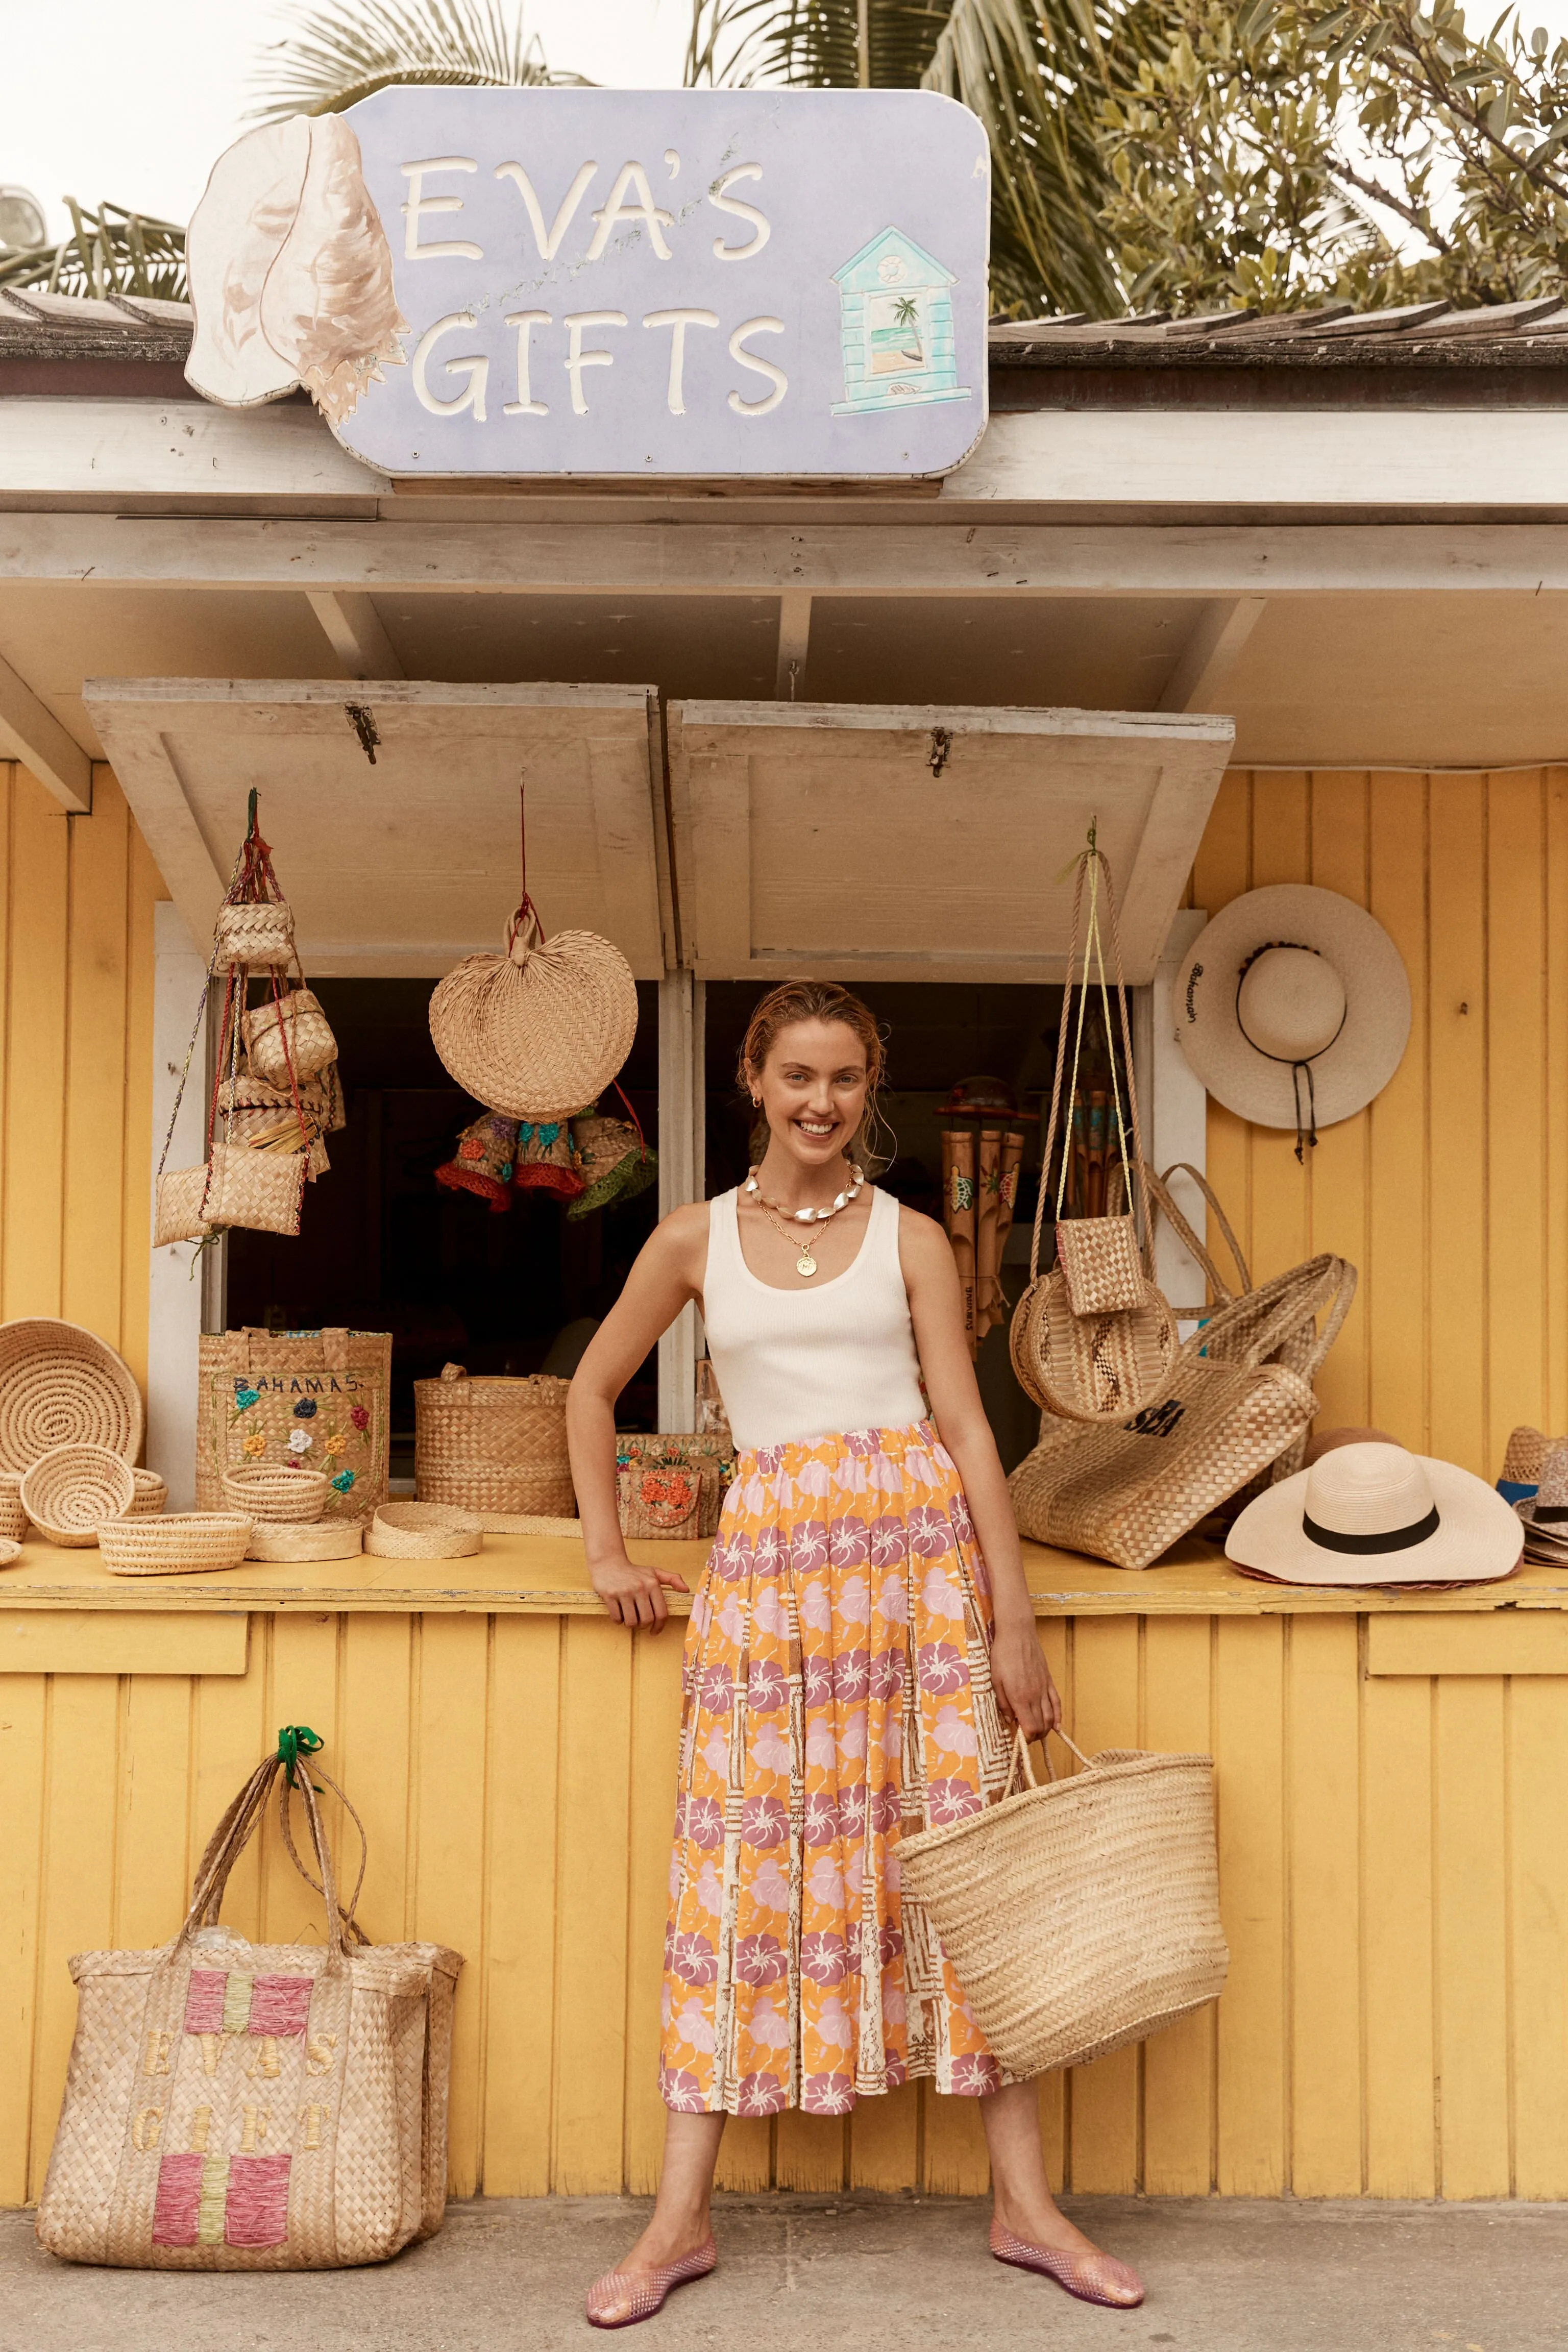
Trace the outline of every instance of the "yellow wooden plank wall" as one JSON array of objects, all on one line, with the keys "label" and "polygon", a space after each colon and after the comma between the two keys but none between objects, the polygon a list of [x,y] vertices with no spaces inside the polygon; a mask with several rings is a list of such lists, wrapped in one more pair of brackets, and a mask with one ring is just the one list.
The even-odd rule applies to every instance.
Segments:
[{"label": "yellow wooden plank wall", "polygon": [[0,761],[0,1320],[33,1314],[59,1315],[86,1325],[118,1347],[143,1380],[146,1358],[153,901],[166,895],[110,769],[95,767],[93,814],[68,816],[23,767]]},{"label": "yellow wooden plank wall", "polygon": [[1304,1171],[1295,1163],[1293,1134],[1251,1127],[1211,1102],[1208,1117],[1208,1172],[1263,1277],[1325,1248],[1347,1255],[1361,1270],[1357,1304],[1318,1382],[1324,1421],[1383,1426],[1403,1442],[1495,1477],[1509,1430],[1520,1422],[1568,1430],[1568,1320],[1560,1310],[1568,1273],[1568,769],[1490,775],[1233,772],[1224,782],[1194,871],[1191,903],[1213,912],[1245,889],[1302,881],[1331,888],[1369,908],[1400,948],[1411,980],[1415,1016],[1405,1059],[1393,1082],[1365,1113],[1325,1129]]},{"label": "yellow wooden plank wall", "polygon": [[[57,2109],[75,2010],[66,1956],[78,1948],[160,1942],[178,1923],[190,1866],[217,1813],[285,1721],[311,1723],[366,1822],[372,1854],[362,1917],[375,1939],[428,1936],[462,1950],[452,2112],[454,2189],[506,2195],[650,2189],[661,2140],[655,2062],[679,1693],[679,1648],[588,1618],[257,1616],[244,1676],[11,1675],[0,1682],[0,2068],[21,2093],[0,2102],[0,2203],[37,2195]],[[1079,1744],[1209,1749],[1216,1758],[1222,1877],[1233,1977],[1219,2008],[1040,2091],[1053,2171],[1077,2190],[1321,2196],[1568,2198],[1568,1841],[1559,1793],[1568,1776],[1568,1676],[1364,1676],[1355,1618],[1089,1619],[1043,1629]],[[731,2126],[722,2165],[726,2184],[983,2190],[986,2174],[977,2105],[921,2090],[864,2103],[849,2120],[792,2116]],[[229,1915],[249,1935],[320,1936],[319,1916],[272,1829],[236,1874]]]}]

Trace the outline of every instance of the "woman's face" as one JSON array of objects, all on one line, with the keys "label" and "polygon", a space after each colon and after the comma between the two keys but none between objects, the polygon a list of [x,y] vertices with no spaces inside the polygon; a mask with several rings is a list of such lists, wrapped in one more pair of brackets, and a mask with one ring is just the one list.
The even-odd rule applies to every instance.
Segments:
[{"label": "woman's face", "polygon": [[866,1048],[847,1023],[812,1020],[792,1024],[779,1030],[761,1073],[752,1073],[752,1091],[759,1092],[773,1143],[806,1167],[819,1167],[848,1150],[864,1112],[868,1085]]}]

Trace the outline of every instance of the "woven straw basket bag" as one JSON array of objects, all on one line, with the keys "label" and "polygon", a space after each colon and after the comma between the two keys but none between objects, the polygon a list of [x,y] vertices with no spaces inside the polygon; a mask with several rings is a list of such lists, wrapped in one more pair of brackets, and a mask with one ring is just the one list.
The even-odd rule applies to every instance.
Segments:
[{"label": "woven straw basket bag", "polygon": [[623,954],[606,940],[588,930],[560,931],[546,943],[531,901],[526,897],[508,924],[506,953],[466,957],[436,988],[429,1004],[429,1026],[437,1052],[453,1079],[478,1101],[510,1118],[546,1120],[579,1112],[608,1087],[625,1063],[635,1038],[637,1018],[636,981]]},{"label": "woven straw basket bag", "polygon": [[336,1040],[314,992],[302,986],[269,998],[242,1015],[241,1025],[249,1067],[258,1077],[280,1088],[315,1076],[337,1057]]},{"label": "woven straw basket bag", "polygon": [[215,963],[247,970],[261,970],[286,967],[295,960],[295,937],[291,908],[280,898],[245,902],[226,902],[219,909],[215,929]]},{"label": "woven straw basket bag", "polygon": [[438,1378],[416,1381],[416,1486],[420,1502],[450,1506],[463,1511],[572,1517],[576,1507],[566,1443],[565,1409],[570,1381],[549,1375],[469,1377],[461,1365],[447,1364]]},{"label": "woven straw basket bag", "polygon": [[[1216,1998],[1225,1983],[1229,1957],[1219,1915],[1212,1759],[1106,1749],[1090,1759],[1073,1748],[1084,1769],[1069,1778],[1037,1785],[1021,1732],[1003,1800],[962,1822],[905,1837],[900,1846],[902,1886],[926,1911],[991,2049],[1005,2070],[1021,2077],[1083,2063],[1155,2032]],[[1021,1761],[1029,1786],[1012,1794]]]},{"label": "woven straw basket bag", "polygon": [[[1068,972],[1031,1247],[1029,1285],[1010,1322],[1009,1347],[1014,1370],[1026,1393],[1050,1413],[1086,1423],[1120,1423],[1156,1394],[1174,1361],[1179,1341],[1174,1320],[1152,1277],[1152,1213],[1145,1181],[1131,1031],[1111,875],[1090,834],[1090,847],[1079,856]],[[1110,1071],[1121,1179],[1129,1206],[1141,1212],[1142,1232],[1133,1213],[1064,1217],[1069,1156],[1065,1138],[1060,1154],[1055,1225],[1057,1265],[1041,1276],[1041,1244],[1050,1171],[1064,1114],[1076,1093],[1086,1015],[1097,977],[1108,1046],[1111,1041],[1111,999],[1104,971],[1100,910],[1102,898],[1110,932],[1121,1035],[1121,1068]],[[1126,1083],[1128,1122],[1122,1124],[1121,1087]],[[1075,968],[1079,971],[1076,1028],[1072,1003]],[[1082,906],[1086,877],[1089,892],[1087,925]],[[1068,1072],[1069,1034],[1073,1038],[1070,1076]]]},{"label": "woven straw basket bag", "polygon": [[[80,1953],[69,1961],[80,2003],[65,2098],[37,2220],[40,2243],[60,2258],[96,2264],[205,2271],[316,2269],[382,2261],[438,2229],[444,2217],[452,1999],[461,1957],[428,1942],[370,1946],[353,1918],[359,1886],[342,1908],[312,1780],[335,1787],[310,1753],[321,1745],[313,1733],[290,1727],[223,1815],[198,1868],[191,1907],[173,1941],[154,1950]],[[234,1864],[258,1825],[280,1769],[279,1820],[291,1859],[324,1898],[325,1944],[255,1945],[218,1923],[219,1906]],[[303,1803],[318,1878],[300,1864],[288,1824],[291,1780]]]}]

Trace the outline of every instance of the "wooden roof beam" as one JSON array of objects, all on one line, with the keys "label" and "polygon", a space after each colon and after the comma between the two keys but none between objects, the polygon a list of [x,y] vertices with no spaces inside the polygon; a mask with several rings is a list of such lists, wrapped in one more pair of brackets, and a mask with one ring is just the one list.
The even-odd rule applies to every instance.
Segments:
[{"label": "wooden roof beam", "polygon": [[0,752],[22,761],[68,814],[90,814],[92,805],[92,761],[6,660],[0,656]]},{"label": "wooden roof beam", "polygon": [[370,593],[325,590],[306,592],[310,607],[350,677],[359,680],[402,680],[405,675]]},{"label": "wooden roof beam", "polygon": [[1165,713],[1214,711],[1217,701],[1268,602],[1261,596],[1247,596],[1214,601],[1203,604],[1157,707]]}]

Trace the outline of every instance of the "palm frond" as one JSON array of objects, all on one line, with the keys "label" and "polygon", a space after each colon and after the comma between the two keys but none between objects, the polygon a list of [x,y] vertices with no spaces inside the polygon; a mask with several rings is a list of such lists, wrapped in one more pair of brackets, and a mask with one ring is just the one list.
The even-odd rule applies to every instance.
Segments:
[{"label": "palm frond", "polygon": [[182,301],[187,297],[183,226],[103,202],[95,213],[68,195],[64,200],[72,220],[71,235],[57,244],[0,254],[0,286],[79,297],[102,297],[114,292]]},{"label": "palm frond", "polygon": [[264,98],[249,118],[260,121],[342,111],[380,89],[395,84],[519,87],[582,83],[582,77],[551,71],[536,36],[525,34],[521,5],[510,16],[500,0],[336,0],[325,8],[298,5],[284,13],[292,28],[283,40],[265,46],[257,77]]},{"label": "palm frond", "polygon": [[[1026,313],[1052,308],[1114,311],[1125,301],[1100,214],[1110,184],[1095,118],[1113,26],[1124,37],[1129,19],[1123,0],[869,0],[869,81],[878,88],[926,86],[970,106],[986,128],[993,152],[993,304]],[[859,80],[859,0],[694,0],[685,79],[738,86],[757,82],[814,87],[851,87]]]}]

